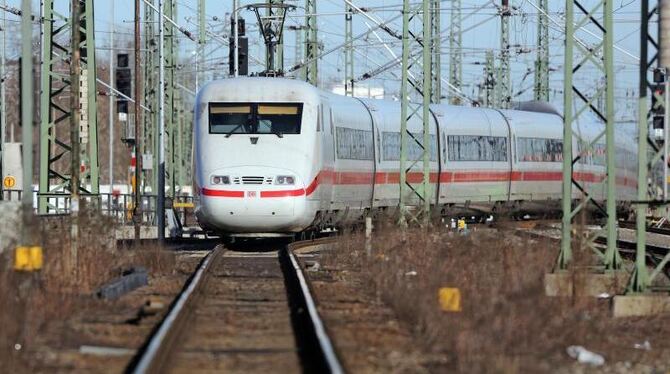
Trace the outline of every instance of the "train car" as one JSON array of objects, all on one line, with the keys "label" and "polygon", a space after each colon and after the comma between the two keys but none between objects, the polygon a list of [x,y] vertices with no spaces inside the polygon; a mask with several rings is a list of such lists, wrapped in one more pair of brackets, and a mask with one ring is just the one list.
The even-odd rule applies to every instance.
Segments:
[{"label": "train car", "polygon": [[[349,225],[367,215],[393,211],[398,207],[400,188],[400,102],[352,98],[327,93],[301,81],[277,78],[244,77],[211,82],[202,88],[196,99],[194,133],[194,189],[196,193],[196,215],[202,228],[226,235],[289,235],[302,231]],[[435,211],[445,216],[468,211],[555,212],[559,210],[561,197],[563,133],[561,116],[546,110],[501,110],[445,105],[432,105],[429,132],[431,199]],[[581,155],[573,174],[596,199],[602,199],[604,191],[601,181],[605,178],[603,156],[604,139],[597,139],[594,152],[587,152],[585,145],[596,139],[603,129],[596,121],[578,126],[572,148]],[[634,166],[635,146],[617,136],[617,191],[622,201],[635,195]],[[423,125],[417,115],[407,124],[411,135],[423,136]],[[411,140],[408,155],[410,162],[418,159],[423,151]],[[410,183],[422,181],[423,173],[413,172],[407,176]],[[582,197],[575,189],[574,200]]]}]

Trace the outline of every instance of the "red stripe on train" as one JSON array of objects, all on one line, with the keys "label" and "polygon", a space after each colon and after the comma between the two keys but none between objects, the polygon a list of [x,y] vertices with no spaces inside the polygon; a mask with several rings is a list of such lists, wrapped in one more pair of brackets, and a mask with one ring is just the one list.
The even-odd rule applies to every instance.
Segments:
[{"label": "red stripe on train", "polygon": [[[308,196],[313,194],[320,184],[347,185],[367,185],[373,182],[377,185],[386,184],[398,184],[400,177],[399,172],[378,172],[374,173],[364,172],[337,172],[330,170],[322,170],[305,189],[269,191],[260,191],[260,198],[269,198]],[[429,182],[445,184],[449,183],[486,182],[504,182],[508,181],[527,182],[551,181],[556,182],[562,180],[562,172],[520,171],[470,171],[451,172],[431,173]],[[245,191],[214,190],[203,188],[201,193],[206,196],[244,198]],[[573,172],[573,178],[578,181],[593,183],[601,182],[605,179],[604,175],[586,172]],[[407,182],[412,183],[419,183],[423,181],[423,174],[419,172],[412,172],[407,174]],[[619,185],[635,187],[637,182],[625,177],[617,177],[617,184]]]},{"label": "red stripe on train", "polygon": [[221,190],[217,190],[205,188],[202,188],[201,191],[202,195],[206,196],[215,197],[224,197],[243,198],[245,194],[244,191],[237,191]]},{"label": "red stripe on train", "polygon": [[260,193],[260,197],[262,198],[266,198],[289,197],[296,197],[305,195],[305,189],[298,189],[294,190],[289,190],[267,191],[261,191]]}]

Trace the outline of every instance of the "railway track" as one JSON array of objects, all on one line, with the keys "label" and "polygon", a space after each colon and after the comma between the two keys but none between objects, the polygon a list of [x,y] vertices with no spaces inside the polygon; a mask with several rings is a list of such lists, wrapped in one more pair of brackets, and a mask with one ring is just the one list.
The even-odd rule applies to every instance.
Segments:
[{"label": "railway track", "polygon": [[[646,258],[649,265],[655,266],[659,265],[664,258],[670,251],[670,240],[667,245],[660,245],[654,244],[646,242]],[[636,240],[619,238],[617,241],[617,246],[621,255],[629,259],[634,260],[637,248]],[[548,239],[553,241],[560,242],[560,236],[553,235],[540,229],[531,230],[525,229],[517,229],[516,233],[526,236],[538,238]],[[670,230],[666,229],[647,227],[647,233],[665,235],[670,235]],[[603,235],[595,239],[595,243],[605,248],[607,241]],[[619,222],[620,228],[631,229],[635,228],[634,223],[626,222]],[[670,278],[670,266],[666,265],[663,272]]]},{"label": "railway track", "polygon": [[[647,233],[652,233],[657,234],[666,235],[670,236],[670,229],[668,228],[662,228],[650,226],[650,227],[645,228]],[[623,222],[619,222],[619,227],[624,228],[636,230],[636,223],[634,222],[629,222],[625,221]]]},{"label": "railway track", "polygon": [[128,367],[127,373],[152,373],[202,371],[247,372],[321,372],[342,373],[343,369],[319,315],[306,278],[293,252],[296,248],[325,242],[319,240],[307,243],[301,242],[290,245],[267,242],[253,246],[247,246],[234,251],[219,245],[204,259],[171,306],[169,311]]}]

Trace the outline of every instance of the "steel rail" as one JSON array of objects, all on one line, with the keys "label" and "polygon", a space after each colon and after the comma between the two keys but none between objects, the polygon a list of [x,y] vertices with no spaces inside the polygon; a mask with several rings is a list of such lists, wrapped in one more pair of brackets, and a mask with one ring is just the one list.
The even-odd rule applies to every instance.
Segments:
[{"label": "steel rail", "polygon": [[[649,233],[659,234],[664,235],[670,235],[670,228],[656,227],[651,226],[646,228],[646,232]],[[633,222],[619,222],[619,226],[622,228],[633,229],[635,229],[635,223]]]},{"label": "steel rail", "polygon": [[334,239],[328,238],[318,240],[301,242],[294,243],[288,246],[287,251],[290,260],[301,289],[302,296],[304,300],[317,338],[322,352],[329,368],[330,373],[340,374],[345,372],[338,358],[331,340],[326,331],[317,309],[315,301],[311,293],[307,280],[297,259],[293,252],[294,249],[303,248],[323,244],[332,243]]},{"label": "steel rail", "polygon": [[131,369],[126,371],[137,374],[152,373],[160,373],[164,372],[163,368],[167,363],[169,355],[188,318],[188,312],[192,309],[192,305],[202,286],[205,275],[215,260],[222,251],[221,246],[217,246],[214,251],[209,253],[199,266],[197,271],[180,294],[158,328],[151,336],[148,344],[144,347],[138,360],[131,363]]},{"label": "steel rail", "polygon": [[[650,260],[661,259],[670,252],[670,247],[665,247],[647,244],[646,243],[647,253],[647,258]],[[618,239],[616,243],[620,253],[624,254],[633,259],[635,255],[636,242],[622,239]],[[524,229],[516,229],[515,234],[522,236],[538,239],[544,239],[556,242],[560,242],[561,238],[554,237],[547,234],[534,231],[528,231]],[[607,243],[607,239],[603,236],[599,236],[594,241],[596,244],[603,245]]]},{"label": "steel rail", "polygon": [[[172,304],[168,313],[151,335],[149,339],[129,366],[126,372],[135,373],[162,373],[169,363],[175,345],[179,340],[198,301],[197,300],[206,278],[207,272],[223,251],[222,246],[218,246],[204,258],[177,298]],[[290,272],[289,276],[295,278],[299,286],[298,295],[302,300],[308,312],[309,322],[313,328],[315,337],[318,342],[320,350],[323,354],[323,362],[327,365],[329,372],[339,374],[345,372],[338,358],[331,340],[326,331],[325,326],[319,315],[314,298],[311,293],[307,279],[297,258],[293,253],[294,250],[332,243],[335,242],[334,238],[323,238],[314,240],[307,240],[293,243],[285,247],[286,253],[291,265],[285,268]]]}]

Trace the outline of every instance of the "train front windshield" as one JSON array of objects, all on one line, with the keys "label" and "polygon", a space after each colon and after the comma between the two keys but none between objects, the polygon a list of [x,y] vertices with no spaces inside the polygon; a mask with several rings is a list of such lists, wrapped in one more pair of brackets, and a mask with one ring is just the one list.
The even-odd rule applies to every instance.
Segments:
[{"label": "train front windshield", "polygon": [[223,134],[229,136],[236,134],[273,134],[281,137],[286,134],[300,134],[303,104],[287,103],[209,103],[209,134]]}]

